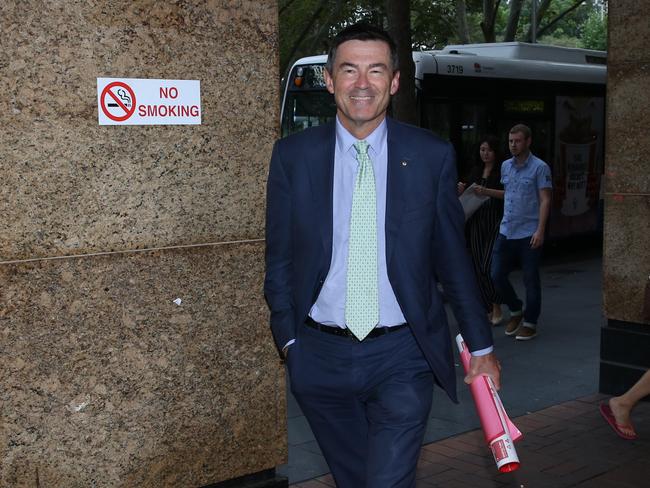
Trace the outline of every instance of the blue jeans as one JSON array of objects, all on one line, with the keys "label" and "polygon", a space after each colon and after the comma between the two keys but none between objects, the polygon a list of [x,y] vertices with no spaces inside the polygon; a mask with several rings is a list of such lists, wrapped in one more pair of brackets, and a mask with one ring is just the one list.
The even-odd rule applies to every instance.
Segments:
[{"label": "blue jeans", "polygon": [[526,295],[526,305],[524,313],[524,321],[533,324],[537,324],[541,309],[541,285],[539,269],[541,258],[541,247],[534,249],[530,247],[530,236],[522,239],[508,239],[500,233],[494,245],[491,270],[492,280],[499,294],[511,312],[521,311],[524,303],[518,297],[508,277],[518,263],[522,266]]}]

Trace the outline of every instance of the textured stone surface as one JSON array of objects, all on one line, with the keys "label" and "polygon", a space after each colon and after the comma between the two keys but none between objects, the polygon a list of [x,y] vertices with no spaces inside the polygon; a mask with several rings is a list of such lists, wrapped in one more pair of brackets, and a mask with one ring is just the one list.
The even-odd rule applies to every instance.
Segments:
[{"label": "textured stone surface", "polygon": [[648,47],[648,38],[650,34],[650,26],[648,22],[650,15],[650,0],[610,0],[608,8],[608,64],[626,62],[650,62],[650,51]]},{"label": "textured stone surface", "polygon": [[[263,244],[225,245],[159,252],[127,253],[90,258],[55,260],[0,266],[0,377],[3,383],[0,392],[0,487],[196,487],[273,467],[286,461],[286,444],[284,375],[271,340],[262,295]],[[180,307],[172,301],[181,297]]]},{"label": "textured stone surface", "polygon": [[[287,460],[284,377],[268,329],[267,311],[262,299],[264,186],[272,144],[278,133],[277,2],[269,0],[103,0],[75,1],[12,0],[0,2],[0,174],[0,488],[156,487],[193,488],[271,468]],[[196,79],[201,81],[202,126],[98,126],[96,77]],[[140,252],[144,247],[164,250]]]},{"label": "textured stone surface", "polygon": [[650,277],[650,195],[635,196],[629,195],[607,195],[605,201],[604,258],[604,304],[605,316],[609,319],[638,323],[643,323],[642,314],[645,289]]},{"label": "textured stone surface", "polygon": [[647,109],[650,104],[650,91],[642,87],[650,87],[650,62],[643,64],[610,65],[608,76],[607,129],[606,152],[606,193],[637,193],[650,194],[650,140],[647,129],[649,120]]},{"label": "textured stone surface", "polygon": [[[4,176],[0,191],[0,262],[7,260],[222,241],[263,235],[264,184],[272,142],[277,134],[279,115],[277,60],[277,6],[275,1],[216,0],[210,1],[107,0],[83,2],[72,1],[12,0],[0,3],[0,94],[0,173]],[[202,126],[98,127],[96,77],[195,79],[201,80]]]},{"label": "textured stone surface", "polygon": [[650,278],[650,148],[647,135],[650,113],[645,109],[650,101],[647,88],[650,84],[650,52],[647,48],[647,40],[650,33],[650,1],[614,0],[608,4],[609,27],[607,124],[605,176],[604,273],[603,279],[604,297],[604,310],[606,318],[628,322],[643,323],[642,314],[645,290]]}]

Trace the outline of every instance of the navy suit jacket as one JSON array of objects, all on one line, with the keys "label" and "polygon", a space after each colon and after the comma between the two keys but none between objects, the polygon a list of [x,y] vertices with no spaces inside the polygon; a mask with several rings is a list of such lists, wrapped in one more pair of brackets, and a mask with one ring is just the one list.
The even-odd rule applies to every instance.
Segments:
[{"label": "navy suit jacket", "polygon": [[[442,297],[436,282],[441,283],[459,324],[461,332],[470,350],[478,350],[492,346],[492,333],[480,296],[464,239],[464,215],[456,193],[457,179],[453,147],[429,131],[400,123],[389,118],[387,122],[388,153],[386,215],[386,254],[388,277],[402,311],[438,382],[452,399],[456,400],[455,373],[451,339]],[[321,289],[329,269],[332,253],[333,205],[333,171],[335,152],[335,123],[331,122],[277,141],[273,150],[267,188],[265,296],[270,310],[270,323],[276,345],[280,350],[292,338],[300,339],[304,322]]]}]

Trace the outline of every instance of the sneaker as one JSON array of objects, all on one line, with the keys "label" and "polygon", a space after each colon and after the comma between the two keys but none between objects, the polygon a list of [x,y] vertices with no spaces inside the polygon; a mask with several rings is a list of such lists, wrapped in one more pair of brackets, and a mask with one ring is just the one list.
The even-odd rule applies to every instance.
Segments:
[{"label": "sneaker", "polygon": [[511,317],[506,326],[505,331],[505,335],[510,336],[516,334],[523,319],[523,314],[512,316]]},{"label": "sneaker", "polygon": [[519,327],[518,332],[517,330],[516,340],[521,340],[523,341],[530,340],[536,337],[537,333],[536,328],[532,328],[528,326],[524,323],[523,325]]}]

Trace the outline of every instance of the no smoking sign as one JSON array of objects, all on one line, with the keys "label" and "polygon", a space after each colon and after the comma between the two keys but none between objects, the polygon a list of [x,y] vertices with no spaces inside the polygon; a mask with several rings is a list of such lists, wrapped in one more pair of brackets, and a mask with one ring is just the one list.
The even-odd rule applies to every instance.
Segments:
[{"label": "no smoking sign", "polygon": [[135,79],[131,78],[118,79],[109,78],[97,78],[98,114],[99,125],[201,125],[200,81],[194,80]]},{"label": "no smoking sign", "polygon": [[100,100],[100,108],[109,119],[116,122],[122,122],[126,120],[134,114],[136,106],[136,99],[134,91],[126,83],[118,81],[114,81],[105,86],[101,93]]}]

